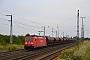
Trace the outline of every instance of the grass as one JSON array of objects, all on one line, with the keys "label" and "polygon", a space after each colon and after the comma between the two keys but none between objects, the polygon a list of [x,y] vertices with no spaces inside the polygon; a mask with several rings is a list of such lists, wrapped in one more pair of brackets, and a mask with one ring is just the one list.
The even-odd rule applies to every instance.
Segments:
[{"label": "grass", "polygon": [[[90,60],[90,41],[87,40],[87,41],[82,42],[78,44],[79,45],[66,50],[63,50],[59,56],[58,54],[57,60]],[[78,47],[79,47],[79,48],[78,49]]]},{"label": "grass", "polygon": [[89,46],[86,50],[85,56],[86,60],[90,60],[90,48]]},{"label": "grass", "polygon": [[20,49],[24,47],[22,44],[7,44],[5,45],[0,45],[0,50],[13,50]]},{"label": "grass", "polygon": [[74,53],[75,57],[77,55],[78,56],[82,56],[80,57],[84,60],[90,60],[90,56],[89,58],[90,54],[90,41],[84,41],[80,47],[79,46],[79,50],[78,48]]}]

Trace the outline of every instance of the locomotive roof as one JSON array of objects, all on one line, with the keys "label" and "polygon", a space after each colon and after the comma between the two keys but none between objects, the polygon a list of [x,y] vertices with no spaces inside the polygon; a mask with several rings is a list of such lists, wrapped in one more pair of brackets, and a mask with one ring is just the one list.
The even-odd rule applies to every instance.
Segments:
[{"label": "locomotive roof", "polygon": [[29,35],[32,36],[41,37],[45,37],[44,36],[34,35]]}]

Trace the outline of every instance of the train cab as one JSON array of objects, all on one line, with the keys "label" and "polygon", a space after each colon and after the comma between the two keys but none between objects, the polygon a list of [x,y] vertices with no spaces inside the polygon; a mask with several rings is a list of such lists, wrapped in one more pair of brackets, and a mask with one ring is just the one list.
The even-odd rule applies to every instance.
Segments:
[{"label": "train cab", "polygon": [[34,37],[26,36],[24,42],[24,49],[26,49],[26,50],[34,48]]}]

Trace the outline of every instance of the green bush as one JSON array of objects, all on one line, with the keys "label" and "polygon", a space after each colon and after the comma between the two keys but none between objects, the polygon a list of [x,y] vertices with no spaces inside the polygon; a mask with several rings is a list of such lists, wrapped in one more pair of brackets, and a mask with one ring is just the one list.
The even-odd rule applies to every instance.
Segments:
[{"label": "green bush", "polygon": [[4,35],[0,34],[0,50],[4,50],[2,49],[9,50],[13,50],[21,48],[23,48],[24,40],[25,36],[19,36],[21,35],[17,36],[13,35],[12,38],[13,43],[11,45],[10,42],[10,36],[8,35]]},{"label": "green bush", "polygon": [[[13,35],[12,38],[13,44],[24,44],[24,40],[25,36],[19,36],[21,35],[17,36]],[[1,35],[0,33],[0,45],[5,45],[10,43],[10,36],[8,35]]]}]

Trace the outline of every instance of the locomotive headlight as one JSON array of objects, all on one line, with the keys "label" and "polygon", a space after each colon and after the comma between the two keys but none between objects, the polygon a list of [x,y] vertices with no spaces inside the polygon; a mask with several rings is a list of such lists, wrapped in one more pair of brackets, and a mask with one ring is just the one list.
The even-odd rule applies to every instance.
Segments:
[{"label": "locomotive headlight", "polygon": [[30,43],[33,44],[33,42]]},{"label": "locomotive headlight", "polygon": [[24,43],[27,44],[27,42]]}]

